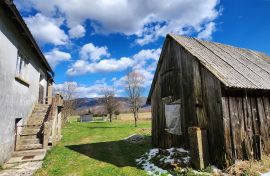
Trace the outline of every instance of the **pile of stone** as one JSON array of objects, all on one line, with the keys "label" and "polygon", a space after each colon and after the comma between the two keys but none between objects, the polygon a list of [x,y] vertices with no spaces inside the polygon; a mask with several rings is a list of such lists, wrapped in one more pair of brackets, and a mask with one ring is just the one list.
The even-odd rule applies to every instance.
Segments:
[{"label": "pile of stone", "polygon": [[129,136],[126,138],[124,140],[130,143],[139,144],[143,143],[145,140],[145,139],[144,135],[136,134],[132,134],[134,135]]}]

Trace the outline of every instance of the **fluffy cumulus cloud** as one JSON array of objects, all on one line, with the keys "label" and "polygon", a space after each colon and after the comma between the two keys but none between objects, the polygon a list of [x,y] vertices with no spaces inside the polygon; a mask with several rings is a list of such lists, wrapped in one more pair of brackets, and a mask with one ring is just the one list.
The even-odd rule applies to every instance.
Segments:
[{"label": "fluffy cumulus cloud", "polygon": [[91,62],[84,60],[77,60],[72,66],[72,67],[67,70],[67,74],[72,76],[73,75],[80,75],[90,73],[112,72],[115,72],[124,70],[132,66],[133,65],[133,61],[129,58],[125,57],[123,57],[119,59],[105,59],[98,62]]},{"label": "fluffy cumulus cloud", "polygon": [[68,40],[68,36],[65,33],[60,27],[63,23],[63,19],[61,18],[50,18],[43,15],[39,13],[38,12],[35,16],[25,17],[24,19],[26,22],[31,32],[39,43],[42,44],[50,43],[56,45],[62,45],[66,44]]},{"label": "fluffy cumulus cloud", "polygon": [[51,51],[46,53],[45,52],[45,56],[48,61],[53,68],[55,68],[55,66],[61,62],[66,61],[68,61],[72,58],[71,57],[70,53],[64,52],[59,50],[59,49],[56,48]]},{"label": "fluffy cumulus cloud", "polygon": [[[133,69],[144,69],[142,68],[149,70],[147,71],[152,71],[154,70],[150,67],[148,66],[153,65],[151,66],[156,67],[156,64],[159,58],[159,57],[161,50],[160,48],[156,49],[144,49],[139,52],[133,56],[133,60],[134,60],[136,64],[134,65]],[[147,67],[145,66],[148,65]]]},{"label": "fluffy cumulus cloud", "polygon": [[211,40],[212,38],[212,33],[216,30],[216,26],[214,22],[209,22],[211,23],[206,24],[204,29],[198,34],[197,38],[202,39]]},{"label": "fluffy cumulus cloud", "polygon": [[72,28],[68,31],[70,38],[79,38],[84,37],[86,31],[84,27],[82,25],[78,25]]},{"label": "fluffy cumulus cloud", "polygon": [[88,59],[92,61],[97,61],[101,59],[103,57],[109,57],[110,55],[109,51],[108,53],[108,48],[105,46],[100,47],[96,46],[93,45],[95,44],[89,43],[84,45],[83,46],[80,51],[80,55],[82,59],[88,60]]},{"label": "fluffy cumulus cloud", "polygon": [[159,37],[163,37],[168,33],[185,34],[198,33],[201,31],[212,32],[210,24],[218,17],[219,13],[217,6],[220,0],[169,0],[171,1],[163,0],[155,1],[157,0],[135,0],[137,1],[129,0],[101,0],[97,1],[81,0],[69,0],[69,4],[64,0],[47,0],[46,2],[43,0],[29,0],[27,4],[17,0],[16,3],[23,9],[28,9],[34,8],[44,14],[52,16],[60,13],[66,19],[68,27],[74,29],[79,25],[83,24],[86,20],[90,20],[95,33],[121,33],[129,36],[132,35],[137,36],[135,42],[140,45],[144,45],[156,41]]},{"label": "fluffy cumulus cloud", "polygon": [[149,68],[149,71],[154,71],[148,66],[149,64],[155,66],[158,60],[161,50],[160,48],[156,49],[144,49],[137,53],[131,57],[122,57],[118,59],[112,58],[108,58],[110,55],[106,46],[98,47],[91,43],[85,45],[81,48],[80,53],[81,58],[74,62],[71,66],[67,71],[67,74],[72,76],[77,75],[81,75],[91,73],[113,72],[117,72],[125,70],[132,67],[132,69],[140,70]]}]

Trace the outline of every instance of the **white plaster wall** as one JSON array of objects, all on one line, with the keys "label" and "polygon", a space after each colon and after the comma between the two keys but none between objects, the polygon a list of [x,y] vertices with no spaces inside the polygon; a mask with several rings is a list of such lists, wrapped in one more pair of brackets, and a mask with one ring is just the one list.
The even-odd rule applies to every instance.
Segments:
[{"label": "white plaster wall", "polygon": [[[3,9],[0,9],[0,164],[6,161],[11,155],[14,150],[15,128],[15,118],[23,118],[23,123],[26,123],[27,119],[31,113],[32,109],[37,102],[38,98],[40,70],[42,67],[38,60],[34,54],[32,49],[24,40],[21,34],[19,34],[10,18],[5,16]],[[28,79],[26,80],[31,85],[28,87],[19,82],[15,80],[17,54],[18,48],[25,55],[29,58],[30,63],[28,65]],[[45,69],[42,71],[46,73]]]}]

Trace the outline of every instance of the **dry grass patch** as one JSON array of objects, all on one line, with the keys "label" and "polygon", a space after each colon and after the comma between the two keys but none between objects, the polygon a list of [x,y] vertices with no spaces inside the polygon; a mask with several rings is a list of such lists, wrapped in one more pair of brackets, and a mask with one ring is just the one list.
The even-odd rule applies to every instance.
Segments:
[{"label": "dry grass patch", "polygon": [[[123,113],[117,116],[117,120],[128,121],[133,121],[134,119],[134,117],[132,113]],[[139,116],[139,120],[150,120],[151,118],[151,112],[140,112],[138,116]]]},{"label": "dry grass patch", "polygon": [[233,165],[226,170],[226,173],[230,174],[228,175],[243,176],[258,176],[262,173],[264,173],[269,172],[270,166],[270,156],[268,156],[264,155],[261,161],[238,161]]}]

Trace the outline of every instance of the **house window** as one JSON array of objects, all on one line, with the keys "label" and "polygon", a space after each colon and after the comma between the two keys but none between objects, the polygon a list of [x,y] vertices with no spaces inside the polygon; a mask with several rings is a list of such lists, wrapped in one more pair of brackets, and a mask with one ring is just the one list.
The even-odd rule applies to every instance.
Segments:
[{"label": "house window", "polygon": [[165,104],[165,110],[166,128],[167,132],[173,134],[177,135],[181,135],[182,134],[181,127],[181,108],[181,104],[180,100],[177,100],[172,102],[166,103]]},{"label": "house window", "polygon": [[16,71],[16,77],[21,79],[25,81],[29,80],[28,79],[28,62],[26,57],[20,52],[19,51],[17,56]]}]

